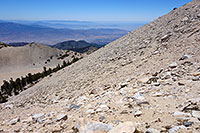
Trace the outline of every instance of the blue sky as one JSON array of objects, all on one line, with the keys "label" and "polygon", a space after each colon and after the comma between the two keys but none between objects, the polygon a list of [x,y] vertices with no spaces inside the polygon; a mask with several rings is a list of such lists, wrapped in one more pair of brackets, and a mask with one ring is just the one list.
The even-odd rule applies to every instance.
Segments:
[{"label": "blue sky", "polygon": [[0,0],[0,6],[1,4],[0,13],[0,19],[3,20],[71,20],[92,21],[150,21],[171,11],[174,7],[178,7],[191,1],[192,0]]}]

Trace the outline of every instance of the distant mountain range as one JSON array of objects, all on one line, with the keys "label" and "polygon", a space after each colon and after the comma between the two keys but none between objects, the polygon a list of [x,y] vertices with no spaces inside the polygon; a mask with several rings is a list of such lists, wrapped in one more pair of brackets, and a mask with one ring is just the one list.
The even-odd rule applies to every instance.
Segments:
[{"label": "distant mountain range", "polygon": [[7,21],[1,21],[4,22],[11,22],[21,24],[29,25],[33,25],[41,27],[48,27],[53,28],[66,29],[99,29],[103,28],[110,29],[121,29],[129,31],[131,31],[135,29],[144,25],[145,24],[147,24],[147,22],[115,22],[111,21],[105,22],[95,21],[97,22],[91,21],[80,21],[62,20],[43,20],[39,21],[15,20],[9,20]]},{"label": "distant mountain range", "polygon": [[75,29],[62,29],[50,28],[46,26],[37,25],[31,24],[33,25],[28,25],[10,22],[0,21],[0,41],[8,43],[17,42],[37,42],[45,44],[50,44],[50,45],[64,41],[69,40],[87,40],[85,41],[101,44],[106,44],[126,34],[129,31],[117,29],[107,29],[103,28],[99,29],[79,29],[81,30]]},{"label": "distant mountain range", "polygon": [[59,43],[56,44],[51,47],[64,50],[70,50],[81,53],[87,52],[92,50],[93,51],[98,49],[99,48],[103,46],[104,45],[100,45],[93,43],[89,43],[85,41],[81,40],[82,41],[78,41],[70,40],[71,41],[66,41]]}]

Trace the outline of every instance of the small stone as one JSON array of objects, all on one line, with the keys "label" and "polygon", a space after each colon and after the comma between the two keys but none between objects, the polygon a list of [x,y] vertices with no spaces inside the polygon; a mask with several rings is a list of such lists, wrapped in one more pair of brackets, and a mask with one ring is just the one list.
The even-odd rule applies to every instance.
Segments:
[{"label": "small stone", "polygon": [[143,113],[142,111],[134,111],[136,112],[132,112],[135,117],[141,116]]},{"label": "small stone", "polygon": [[132,88],[125,87],[123,88],[121,88],[119,92],[121,93],[119,94],[125,95],[132,90],[130,89]]},{"label": "small stone", "polygon": [[151,84],[155,86],[160,86],[160,83],[158,82]]},{"label": "small stone", "polygon": [[41,124],[42,119],[46,118],[44,117],[46,116],[42,113],[40,114],[33,114],[32,117],[33,122],[40,122]]},{"label": "small stone", "polygon": [[146,131],[146,133],[159,133],[161,132],[156,129],[152,128],[148,128]]},{"label": "small stone", "polygon": [[171,68],[176,68],[178,64],[175,62],[171,64],[168,66]]},{"label": "small stone", "polygon": [[110,131],[107,133],[134,133],[136,129],[135,126],[135,124],[134,123],[130,121],[131,122],[127,122],[121,123]]},{"label": "small stone", "polygon": [[33,128],[31,127],[27,127],[27,131],[32,132],[33,132]]},{"label": "small stone", "polygon": [[14,129],[14,132],[20,132],[21,128],[20,127],[16,129]]},{"label": "small stone", "polygon": [[22,119],[22,123],[28,123],[32,122],[33,118],[32,120],[32,117],[29,117],[27,118],[23,120]]},{"label": "small stone", "polygon": [[92,95],[93,93],[93,95],[97,94],[97,89],[92,89],[90,93],[88,94]]},{"label": "small stone", "polygon": [[182,124],[181,126],[177,126],[173,127],[170,129],[169,129],[168,133],[176,133],[181,132],[179,133],[184,132],[186,132],[184,131],[188,129],[184,126]]},{"label": "small stone", "polygon": [[120,122],[120,120],[116,120],[115,123],[117,126]]},{"label": "small stone", "polygon": [[54,104],[58,103],[58,100],[54,99],[52,100],[52,104]]},{"label": "small stone", "polygon": [[39,119],[36,121],[40,124],[41,124],[45,121],[43,119]]},{"label": "small stone", "polygon": [[200,102],[200,97],[196,97],[198,98],[194,98],[187,100],[190,101],[196,104],[199,102]]},{"label": "small stone", "polygon": [[135,103],[139,106],[143,105],[144,104],[150,105],[149,104],[149,102],[147,101],[138,101]]},{"label": "small stone", "polygon": [[200,76],[200,72],[196,72],[191,75],[195,76]]},{"label": "small stone", "polygon": [[104,111],[100,108],[97,108],[96,111],[97,112],[101,112]]},{"label": "small stone", "polygon": [[139,93],[137,93],[133,96],[132,97],[133,99],[140,100],[144,100],[145,99],[142,94],[138,92]]},{"label": "small stone", "polygon": [[184,22],[188,21],[190,19],[188,17],[184,17],[181,21]]},{"label": "small stone", "polygon": [[197,17],[200,18],[200,14],[197,14]]},{"label": "small stone", "polygon": [[172,73],[169,71],[165,73],[164,79],[169,79],[170,78]]},{"label": "small stone", "polygon": [[160,131],[161,132],[167,132],[167,129],[163,127],[162,127]]},{"label": "small stone", "polygon": [[20,121],[20,119],[18,118],[14,118],[16,119],[12,119],[10,122],[11,125],[15,125],[16,123]]},{"label": "small stone", "polygon": [[184,126],[188,127],[192,125],[194,123],[190,122],[184,122]]},{"label": "small stone", "polygon": [[62,131],[63,130],[60,125],[54,125],[50,127],[49,132],[56,133],[58,133]]},{"label": "small stone", "polygon": [[13,109],[13,105],[11,104],[9,104],[5,106],[4,109]]},{"label": "small stone", "polygon": [[79,101],[83,102],[87,100],[87,97],[84,95],[83,97],[82,95],[79,99]]},{"label": "small stone", "polygon": [[55,113],[56,112],[50,112],[48,115],[48,117],[53,117]]},{"label": "small stone", "polygon": [[120,111],[120,114],[129,114],[129,111],[125,110],[124,109],[121,113]]},{"label": "small stone", "polygon": [[180,86],[184,86],[185,84],[185,82],[181,81],[179,81],[178,84]]},{"label": "small stone", "polygon": [[100,116],[99,121],[101,122],[106,118],[104,116]]},{"label": "small stone", "polygon": [[153,97],[159,97],[163,96],[163,93],[157,92],[153,94]]},{"label": "small stone", "polygon": [[190,113],[186,113],[177,111],[178,112],[174,112],[174,114],[172,114],[176,119],[178,121],[182,123],[187,121],[191,118],[191,114]]},{"label": "small stone", "polygon": [[153,52],[153,55],[155,55],[159,53],[160,52],[156,50],[156,51]]},{"label": "small stone", "polygon": [[50,125],[54,123],[52,120],[49,119],[45,121],[45,124]]},{"label": "small stone", "polygon": [[79,109],[80,107],[80,105],[71,104],[69,108],[69,112],[70,111],[74,109]]},{"label": "small stone", "polygon": [[190,113],[186,113],[177,111],[178,112],[174,112],[172,115],[175,117],[191,117],[191,114]]},{"label": "small stone", "polygon": [[147,44],[151,43],[151,39],[147,39],[145,40],[142,41]]},{"label": "small stone", "polygon": [[90,109],[85,112],[88,114],[94,114],[95,113],[94,109]]},{"label": "small stone", "polygon": [[197,111],[193,110],[192,112],[192,116],[197,118],[200,119],[200,111]]},{"label": "small stone", "polygon": [[109,108],[108,106],[103,104],[104,105],[101,105],[98,107],[102,109],[102,111],[106,111],[110,109]]},{"label": "small stone", "polygon": [[168,34],[164,35],[161,39],[161,41],[162,43],[168,41],[171,35],[172,34]]},{"label": "small stone", "polygon": [[142,83],[147,83],[149,81],[149,77],[145,77],[137,80]]},{"label": "small stone", "polygon": [[189,58],[191,56],[187,54],[183,55],[179,60],[184,60]]},{"label": "small stone", "polygon": [[56,116],[56,120],[58,121],[63,120],[67,120],[68,118],[66,114],[60,114]]},{"label": "small stone", "polygon": [[122,88],[127,87],[129,85],[126,83],[127,82],[123,83],[119,86]]},{"label": "small stone", "polygon": [[192,78],[192,81],[199,81],[200,77],[198,76],[196,76]]},{"label": "small stone", "polygon": [[87,124],[85,128],[84,128],[82,132],[85,133],[93,133],[97,132],[101,133],[102,131],[102,133],[110,131],[113,127],[111,124],[107,124],[99,122],[95,122],[93,123]]}]

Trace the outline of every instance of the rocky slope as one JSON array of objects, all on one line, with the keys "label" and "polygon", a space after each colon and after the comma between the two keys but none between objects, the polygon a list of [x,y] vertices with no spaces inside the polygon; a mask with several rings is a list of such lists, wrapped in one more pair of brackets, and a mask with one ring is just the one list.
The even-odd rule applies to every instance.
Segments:
[{"label": "rocky slope", "polygon": [[[34,72],[33,73],[42,71],[44,66],[47,67],[54,67],[59,64],[62,64],[63,59],[67,61],[68,61],[72,60],[72,56],[81,57],[82,55],[78,53],[67,50],[61,50],[54,48],[49,47],[41,44],[35,43],[31,43],[29,44],[24,46],[18,47],[11,47],[13,46],[8,47],[4,47],[0,49],[0,85],[3,79],[8,80],[12,77],[14,78],[24,76],[30,72],[30,73]],[[67,58],[59,58],[67,54]],[[4,44],[4,46],[10,46],[5,44]]]},{"label": "rocky slope", "polygon": [[192,132],[196,133],[200,132],[200,87],[200,45],[200,0],[195,0],[173,11],[138,29],[100,49],[79,61],[52,76],[46,78],[28,90],[15,97],[11,98],[9,102],[1,105],[0,121],[1,125],[1,131],[30,132],[61,132],[74,133],[78,132],[85,133],[120,133],[124,132],[128,133],[145,132],[152,133],[167,132],[171,133],[182,132]]}]

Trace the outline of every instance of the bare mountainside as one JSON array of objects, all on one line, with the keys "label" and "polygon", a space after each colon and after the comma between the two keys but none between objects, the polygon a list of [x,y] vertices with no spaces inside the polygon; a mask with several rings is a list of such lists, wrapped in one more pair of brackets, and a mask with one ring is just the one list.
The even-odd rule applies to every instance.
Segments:
[{"label": "bare mountainside", "polygon": [[64,132],[73,133],[77,132],[86,133],[118,133],[127,132],[125,133],[146,132],[154,133],[165,132],[173,133],[180,132],[192,132],[196,133],[200,132],[199,126],[200,110],[200,71],[199,67],[200,55],[200,1],[195,0],[169,13],[115,41],[59,72],[50,77],[45,78],[39,83],[22,93],[16,97],[12,97],[7,103],[1,105],[1,109],[0,118],[2,131],[41,132]]},{"label": "bare mountainside", "polygon": [[[12,77],[13,78],[24,76],[29,73],[34,73],[42,71],[44,66],[47,67],[54,67],[59,64],[62,64],[63,59],[64,60],[68,61],[72,60],[72,56],[77,56],[77,57],[81,56],[80,54],[67,50],[61,50],[54,48],[49,47],[38,43],[30,43],[30,44],[20,47],[14,47],[4,44],[4,46],[8,46],[0,49],[0,84],[1,84],[3,80],[8,80]],[[66,54],[70,55],[66,58],[64,59],[58,58],[61,57]],[[3,42],[2,45],[3,47]]]}]

